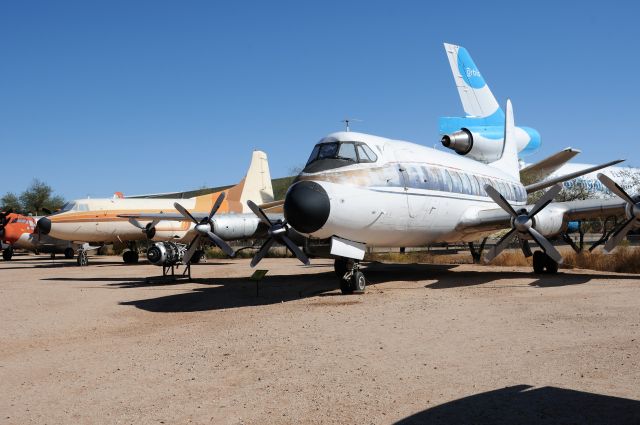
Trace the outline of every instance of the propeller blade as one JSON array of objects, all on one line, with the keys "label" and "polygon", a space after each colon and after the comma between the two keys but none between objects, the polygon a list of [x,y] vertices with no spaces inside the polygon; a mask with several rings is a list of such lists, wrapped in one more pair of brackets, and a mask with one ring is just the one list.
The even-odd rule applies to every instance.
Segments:
[{"label": "propeller blade", "polygon": [[546,254],[559,264],[562,264],[563,260],[562,256],[552,244],[541,234],[533,228],[529,228],[528,232],[531,236],[544,251]]},{"label": "propeller blade", "polygon": [[225,198],[225,192],[222,192],[218,197],[211,210],[209,215],[207,219],[203,220],[202,223],[205,223],[210,221],[217,211]]},{"label": "propeller blade", "polygon": [[216,245],[224,252],[230,257],[233,257],[235,254],[234,250],[223,240],[213,232],[210,231],[206,233],[208,235],[210,240]]},{"label": "propeller blade", "polygon": [[271,221],[266,215],[263,210],[258,207],[253,201],[249,200],[248,199],[247,204],[254,214],[259,217],[262,222],[270,227],[271,227],[273,223]]},{"label": "propeller blade", "polygon": [[486,262],[490,262],[496,257],[508,246],[511,241],[517,234],[516,228],[514,228],[504,235],[495,246],[490,249],[485,255],[484,260]]},{"label": "propeller blade", "polygon": [[627,234],[635,225],[636,218],[632,217],[631,219],[627,220],[623,226],[619,229],[609,238],[604,246],[604,249],[607,253],[611,251],[625,238]]},{"label": "propeller blade", "polygon": [[488,196],[497,204],[504,210],[509,213],[513,218],[517,217],[517,214],[512,207],[504,197],[495,189],[489,185],[485,185],[484,188]]},{"label": "propeller blade", "polygon": [[520,247],[523,252],[524,256],[527,258],[533,256],[528,240],[523,238],[519,238]]},{"label": "propeller blade", "polygon": [[142,225],[139,221],[134,218],[130,218],[128,219],[129,223],[138,228],[142,230],[145,230],[145,226]]},{"label": "propeller blade", "polygon": [[534,205],[532,209],[528,214],[531,219],[533,217],[543,209],[550,203],[551,203],[558,194],[562,189],[562,185],[556,184],[549,189]]},{"label": "propeller blade", "polygon": [[285,235],[282,235],[281,238],[282,241],[287,247],[300,261],[306,265],[309,265],[310,263],[309,259],[290,238]]},{"label": "propeller blade", "polygon": [[[250,264],[251,267],[255,267],[264,257],[267,253],[275,241],[273,238],[268,238],[265,242],[260,249],[253,258]],[[250,202],[252,201],[247,201]]]},{"label": "propeller blade", "polygon": [[185,208],[178,203],[177,202],[173,204],[177,211],[186,218],[190,219],[190,220],[196,224],[200,224]]},{"label": "propeller blade", "polygon": [[614,181],[607,176],[601,173],[598,173],[597,177],[601,182],[604,186],[631,205],[635,204],[634,200],[625,192],[623,188]]},{"label": "propeller blade", "polygon": [[200,236],[198,233],[192,240],[187,250],[184,255],[183,260],[183,264],[189,264],[190,261],[192,257],[197,249],[199,245],[199,240]]}]

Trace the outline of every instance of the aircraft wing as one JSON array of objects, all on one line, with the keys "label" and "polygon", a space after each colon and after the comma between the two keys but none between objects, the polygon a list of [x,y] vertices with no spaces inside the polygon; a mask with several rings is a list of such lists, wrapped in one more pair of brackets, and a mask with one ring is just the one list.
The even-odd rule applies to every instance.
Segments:
[{"label": "aircraft wing", "polygon": [[527,184],[531,184],[539,182],[548,177],[570,160],[580,153],[582,151],[568,147],[536,163],[527,166],[520,170],[520,179]]},{"label": "aircraft wing", "polygon": [[[191,221],[191,220],[178,213],[129,213],[125,214],[120,214],[116,217],[132,219],[137,219],[145,221],[151,221],[156,220],[161,221],[165,220],[176,221]],[[192,215],[195,219],[199,221],[203,219],[208,217],[208,214],[202,213],[193,212]]]}]

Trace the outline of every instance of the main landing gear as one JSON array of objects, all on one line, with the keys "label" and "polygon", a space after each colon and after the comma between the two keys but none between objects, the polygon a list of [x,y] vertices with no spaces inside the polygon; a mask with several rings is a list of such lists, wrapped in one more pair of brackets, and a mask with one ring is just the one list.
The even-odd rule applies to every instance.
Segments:
[{"label": "main landing gear", "polygon": [[87,266],[88,264],[88,255],[86,250],[82,248],[79,248],[77,254],[77,262],[78,266]]},{"label": "main landing gear", "polygon": [[124,251],[123,256],[122,254],[123,262],[126,264],[137,264],[139,260],[139,256],[137,246],[135,242],[130,242],[128,245],[128,250]]},{"label": "main landing gear", "polygon": [[342,258],[337,258],[334,263],[334,268],[336,275],[339,279],[341,292],[344,294],[364,293],[366,285],[366,280],[363,273],[359,269],[359,262],[355,260]]},{"label": "main landing gear", "polygon": [[545,273],[553,274],[557,273],[558,269],[558,263],[555,261],[548,255],[542,251],[537,251],[533,253],[533,265],[534,273],[539,274]]}]

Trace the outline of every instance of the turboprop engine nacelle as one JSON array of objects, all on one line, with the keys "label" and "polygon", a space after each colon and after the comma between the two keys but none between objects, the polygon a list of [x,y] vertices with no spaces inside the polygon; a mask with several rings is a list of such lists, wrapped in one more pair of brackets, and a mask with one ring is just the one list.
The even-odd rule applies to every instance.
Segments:
[{"label": "turboprop engine nacelle", "polygon": [[258,236],[259,231],[260,219],[254,215],[242,214],[225,214],[217,216],[211,220],[213,225],[213,232],[225,240],[231,240],[251,238],[251,237]]},{"label": "turboprop engine nacelle", "polygon": [[147,251],[147,259],[153,264],[157,266],[172,266],[181,263],[186,251],[186,245],[173,242],[168,242],[155,242]]},{"label": "turboprop engine nacelle", "polygon": [[566,226],[563,220],[563,215],[561,211],[556,211],[552,204],[536,215],[533,220],[533,227],[539,232],[547,238],[551,238],[556,236],[562,232]]}]

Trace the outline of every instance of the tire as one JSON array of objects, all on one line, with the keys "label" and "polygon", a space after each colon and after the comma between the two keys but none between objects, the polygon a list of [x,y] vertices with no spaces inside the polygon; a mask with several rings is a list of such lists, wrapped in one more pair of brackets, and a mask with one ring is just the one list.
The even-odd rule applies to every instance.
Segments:
[{"label": "tire", "polygon": [[10,248],[4,249],[2,255],[4,260],[6,261],[10,261],[13,255],[13,248],[9,247]]},{"label": "tire", "polygon": [[343,278],[347,272],[347,260],[346,260],[342,258],[336,258],[334,262],[334,269],[335,273],[338,278],[338,279],[343,280]]},{"label": "tire", "polygon": [[544,273],[546,264],[546,257],[547,257],[545,253],[541,251],[535,251],[533,254],[533,269],[535,274],[540,274]]},{"label": "tire", "polygon": [[69,247],[64,250],[64,255],[66,259],[73,259],[74,257],[74,250],[71,248]]},{"label": "tire", "polygon": [[348,295],[353,294],[354,291],[351,280],[346,280],[341,278],[340,280],[339,278],[340,284],[340,288],[343,295]]},{"label": "tire", "polygon": [[138,255],[137,251],[125,251],[123,254],[123,262],[127,264],[133,264],[138,263],[139,259],[139,255]]},{"label": "tire", "polygon": [[363,273],[359,271],[355,271],[357,272],[354,272],[351,278],[351,285],[355,293],[364,293],[366,286],[366,280]]},{"label": "tire", "polygon": [[545,254],[545,260],[546,272],[550,274],[556,274],[558,271],[558,263],[555,262],[552,258]]}]

